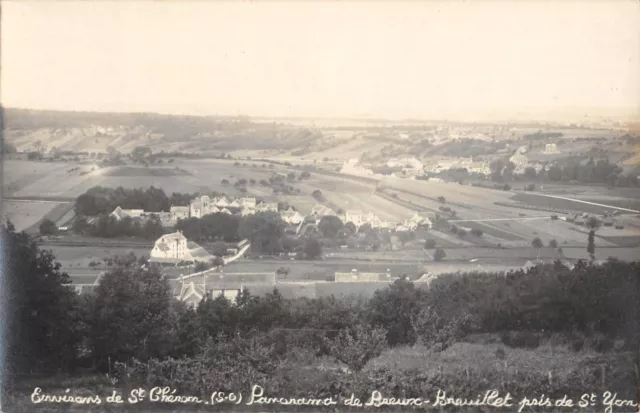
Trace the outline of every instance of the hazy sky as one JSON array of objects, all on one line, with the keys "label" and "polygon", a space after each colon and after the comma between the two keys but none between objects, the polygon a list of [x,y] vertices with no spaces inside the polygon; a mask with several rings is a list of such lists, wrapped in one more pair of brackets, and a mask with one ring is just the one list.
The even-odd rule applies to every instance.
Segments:
[{"label": "hazy sky", "polygon": [[13,1],[2,1],[2,102],[5,106],[73,110],[124,111],[152,111],[199,114],[237,114],[273,116],[326,116],[439,117],[453,114],[511,116],[519,112],[578,113],[640,108],[640,1],[628,0],[544,1],[414,1],[406,2],[362,1],[345,2],[283,1],[242,2],[220,1]]}]

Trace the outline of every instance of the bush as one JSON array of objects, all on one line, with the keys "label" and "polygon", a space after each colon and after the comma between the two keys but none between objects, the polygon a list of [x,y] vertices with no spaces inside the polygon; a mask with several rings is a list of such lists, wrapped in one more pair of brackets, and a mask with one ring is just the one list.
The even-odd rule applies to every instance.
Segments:
[{"label": "bush", "polygon": [[451,226],[451,232],[455,234],[457,234],[459,230],[459,228],[455,224]]},{"label": "bush", "polygon": [[46,218],[45,219],[44,218],[39,226],[39,230],[41,235],[53,235],[57,234],[58,230],[58,228],[56,224],[52,221]]},{"label": "bush", "polygon": [[446,257],[446,253],[444,249],[441,247],[437,247],[434,254],[434,260],[437,261],[441,261]]},{"label": "bush", "polygon": [[483,235],[483,231],[475,228],[471,230],[471,234],[477,237],[481,237]]},{"label": "bush", "polygon": [[554,214],[555,215],[551,215],[551,220],[558,220],[558,216]]},{"label": "bush", "polygon": [[427,249],[434,249],[436,246],[436,241],[433,239],[427,239],[425,242],[424,248]]},{"label": "bush", "polygon": [[557,240],[554,239],[550,241],[549,242],[548,246],[553,248],[557,248],[558,246]]},{"label": "bush", "polygon": [[461,238],[466,236],[467,234],[467,230],[463,229],[458,229],[457,234]]}]

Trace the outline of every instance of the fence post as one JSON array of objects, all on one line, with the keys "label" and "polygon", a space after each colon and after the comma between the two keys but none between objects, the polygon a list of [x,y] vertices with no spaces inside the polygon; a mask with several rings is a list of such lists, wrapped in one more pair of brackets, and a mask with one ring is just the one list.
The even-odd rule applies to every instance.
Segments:
[{"label": "fence post", "polygon": [[602,387],[604,391],[606,384],[606,376],[605,378],[606,372],[606,365],[601,365],[601,371]]},{"label": "fence post", "polygon": [[548,371],[548,380],[550,387],[552,384],[552,372],[550,371]]},{"label": "fence post", "polygon": [[468,382],[470,379],[469,368],[467,365],[466,370],[466,376]]}]

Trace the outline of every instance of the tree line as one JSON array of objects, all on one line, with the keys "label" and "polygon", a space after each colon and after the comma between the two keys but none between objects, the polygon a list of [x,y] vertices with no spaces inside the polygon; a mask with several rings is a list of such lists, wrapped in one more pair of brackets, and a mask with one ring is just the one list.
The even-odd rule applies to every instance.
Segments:
[{"label": "tree line", "polygon": [[[77,198],[74,207],[77,215],[88,216],[95,216],[101,214],[110,214],[115,208],[119,206],[124,209],[142,209],[148,212],[169,212],[171,206],[188,206],[191,200],[199,194],[179,193],[172,193],[171,196],[167,196],[163,189],[152,186],[145,190],[141,188],[133,189],[128,189],[123,187],[111,188],[97,186],[91,188]],[[222,194],[213,194],[213,196],[218,196]]]}]

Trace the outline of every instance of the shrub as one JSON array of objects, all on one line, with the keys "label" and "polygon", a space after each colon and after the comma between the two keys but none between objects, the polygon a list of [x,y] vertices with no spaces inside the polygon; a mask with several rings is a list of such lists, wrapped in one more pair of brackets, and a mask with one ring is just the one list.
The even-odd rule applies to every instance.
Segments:
[{"label": "shrub", "polygon": [[555,215],[551,215],[551,219],[554,220],[558,220],[558,216],[554,214]]},{"label": "shrub", "polygon": [[455,234],[457,234],[459,230],[459,228],[455,224],[451,226],[451,232]]},{"label": "shrub", "polygon": [[45,235],[54,235],[58,232],[58,228],[56,224],[52,221],[50,219],[44,218],[46,219],[43,219],[39,227],[40,234]]},{"label": "shrub", "polygon": [[425,242],[424,248],[427,249],[434,249],[436,246],[436,241],[433,239],[427,239]]},{"label": "shrub", "polygon": [[475,228],[471,230],[471,234],[477,237],[481,237],[483,235],[483,231]]},{"label": "shrub", "polygon": [[549,242],[549,247],[556,248],[558,247],[558,244],[556,240],[554,239],[550,241]]},{"label": "shrub", "polygon": [[446,257],[446,253],[444,249],[441,247],[437,247],[434,254],[434,260],[437,261],[441,261]]},{"label": "shrub", "polygon": [[463,236],[464,238],[467,234],[467,231],[464,229],[460,229],[457,231],[457,235],[462,238]]}]

